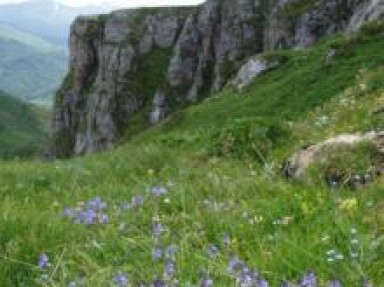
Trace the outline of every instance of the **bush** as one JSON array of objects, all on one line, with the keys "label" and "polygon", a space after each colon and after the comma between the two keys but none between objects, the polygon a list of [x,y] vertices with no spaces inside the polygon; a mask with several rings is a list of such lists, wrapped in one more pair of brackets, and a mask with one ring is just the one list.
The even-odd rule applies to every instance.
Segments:
[{"label": "bush", "polygon": [[290,134],[286,128],[279,124],[269,125],[264,125],[261,123],[251,119],[238,119],[227,125],[219,131],[212,135],[212,144],[209,149],[209,155],[225,157],[229,156],[234,158],[255,160],[261,164],[265,162],[268,156],[269,152],[275,145],[279,145],[289,138]]}]

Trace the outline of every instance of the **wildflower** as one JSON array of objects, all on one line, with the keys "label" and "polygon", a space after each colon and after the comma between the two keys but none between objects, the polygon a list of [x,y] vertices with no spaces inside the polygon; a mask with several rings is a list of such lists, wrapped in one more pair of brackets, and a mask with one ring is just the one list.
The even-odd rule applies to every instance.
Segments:
[{"label": "wildflower", "polygon": [[164,271],[163,275],[165,280],[168,280],[172,278],[175,272],[175,266],[173,262],[169,260],[165,263],[164,267]]},{"label": "wildflower", "polygon": [[298,283],[298,287],[316,287],[316,277],[313,271],[308,271],[303,277],[299,279]]},{"label": "wildflower", "polygon": [[68,283],[67,286],[68,287],[76,287],[76,285],[77,285],[75,281],[72,281]]},{"label": "wildflower", "polygon": [[335,280],[330,281],[327,285],[329,287],[341,287],[341,285],[340,281],[339,281],[335,279]]},{"label": "wildflower", "polygon": [[166,287],[166,283],[164,281],[160,280],[156,279],[158,280],[154,280],[152,285],[154,286],[152,287]]},{"label": "wildflower", "polygon": [[132,197],[131,202],[132,206],[142,206],[144,203],[144,197],[140,195],[139,195]]},{"label": "wildflower", "polygon": [[208,287],[213,286],[213,281],[209,276],[205,275],[201,280],[200,283],[200,287]]},{"label": "wildflower", "polygon": [[102,201],[103,200],[99,197],[95,197],[87,201],[86,205],[88,209],[96,211],[100,211],[106,208],[106,203]]},{"label": "wildflower", "polygon": [[176,246],[172,244],[173,245],[169,245],[165,250],[165,257],[168,259],[172,259],[175,255],[177,251],[177,247]]},{"label": "wildflower", "polygon": [[152,251],[152,260],[156,261],[161,259],[162,257],[163,252],[162,251],[160,248],[153,248]]},{"label": "wildflower", "polygon": [[211,244],[209,244],[206,249],[206,252],[209,258],[213,259],[217,258],[219,251],[219,250],[215,245]]},{"label": "wildflower", "polygon": [[233,255],[234,256],[231,256],[228,262],[227,267],[227,271],[230,273],[234,273],[237,268],[238,268],[244,263],[237,258],[239,257],[237,257]]},{"label": "wildflower", "polygon": [[95,220],[97,216],[96,212],[94,210],[90,209],[90,210],[83,211],[79,211],[77,215],[76,222],[81,223],[88,225],[91,225],[95,223]]},{"label": "wildflower", "polygon": [[157,197],[167,194],[168,192],[166,188],[158,186],[155,186],[150,188],[150,192],[153,196]]},{"label": "wildflower", "polygon": [[62,212],[64,217],[72,218],[74,216],[74,212],[72,208],[69,207],[65,207],[67,208],[64,208],[63,212]]},{"label": "wildflower", "polygon": [[164,228],[161,223],[155,221],[155,222],[152,223],[152,233],[153,237],[157,238],[160,237],[164,230]]},{"label": "wildflower", "polygon": [[349,211],[347,212],[355,211],[357,208],[358,203],[356,198],[349,198],[340,202],[340,203],[338,207],[341,211]]},{"label": "wildflower", "polygon": [[256,281],[256,286],[259,287],[268,287],[268,285],[267,281],[264,280],[260,278],[259,277]]},{"label": "wildflower", "polygon": [[363,287],[372,287],[373,286],[367,279],[363,279],[362,286]]},{"label": "wildflower", "polygon": [[45,253],[41,253],[38,258],[38,266],[42,269],[46,268],[50,266],[49,258],[48,257]]},{"label": "wildflower", "polygon": [[125,274],[120,271],[121,272],[116,273],[113,279],[114,282],[117,287],[124,287],[128,285],[128,279]]}]

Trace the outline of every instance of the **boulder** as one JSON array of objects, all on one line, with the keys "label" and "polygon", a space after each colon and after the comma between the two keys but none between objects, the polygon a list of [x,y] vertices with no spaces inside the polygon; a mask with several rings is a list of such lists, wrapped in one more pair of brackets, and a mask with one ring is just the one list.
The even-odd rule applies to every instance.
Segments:
[{"label": "boulder", "polygon": [[355,134],[343,134],[329,139],[323,142],[306,147],[290,156],[282,165],[282,172],[287,177],[298,179],[304,174],[306,170],[311,164],[320,159],[330,150],[334,149],[336,147],[350,147],[363,142],[372,142],[376,147],[380,162],[384,163],[383,159],[384,153],[384,131],[379,132],[374,132]]}]

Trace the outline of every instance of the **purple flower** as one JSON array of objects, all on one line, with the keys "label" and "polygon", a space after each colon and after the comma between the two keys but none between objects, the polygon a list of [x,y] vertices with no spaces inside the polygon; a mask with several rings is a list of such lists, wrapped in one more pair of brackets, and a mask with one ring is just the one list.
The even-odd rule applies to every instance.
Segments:
[{"label": "purple flower", "polygon": [[234,273],[236,270],[237,269],[243,265],[243,262],[239,260],[239,258],[233,255],[234,256],[231,256],[228,262],[227,267],[227,271],[230,273]]},{"label": "purple flower", "polygon": [[164,229],[161,223],[155,221],[155,222],[152,223],[152,233],[153,237],[157,238],[161,236],[162,232],[164,231]]},{"label": "purple flower", "polygon": [[282,281],[279,286],[280,287],[292,287],[292,285],[287,281]]},{"label": "purple flower", "polygon": [[267,281],[264,280],[260,278],[259,278],[257,279],[256,280],[256,286],[259,287],[268,287],[268,285]]},{"label": "purple flower", "polygon": [[132,197],[131,202],[132,206],[142,206],[144,203],[144,197],[140,195],[139,195]]},{"label": "purple flower", "polygon": [[213,281],[209,276],[205,275],[201,280],[200,283],[200,287],[208,287],[213,286]]},{"label": "purple flower", "polygon": [[172,244],[167,247],[166,246],[165,253],[165,257],[168,259],[172,259],[175,255],[177,251],[177,247],[176,246]]},{"label": "purple flower", "polygon": [[41,253],[38,258],[38,266],[43,269],[50,266],[49,259],[47,255],[45,253]]},{"label": "purple flower", "polygon": [[341,281],[339,281],[335,279],[331,281],[329,281],[327,286],[330,287],[340,287],[342,286],[340,282]]},{"label": "purple flower", "polygon": [[75,222],[80,223],[86,224],[87,225],[91,225],[95,223],[95,220],[97,216],[96,212],[93,210],[88,210],[84,211],[79,211],[77,214],[77,216]]},{"label": "purple flower", "polygon": [[67,207],[63,209],[63,213],[62,211],[64,217],[73,218],[74,216],[74,212],[72,208],[68,207]]},{"label": "purple flower", "polygon": [[167,189],[163,187],[157,186],[155,186],[150,188],[150,192],[152,195],[157,197],[162,196],[168,193]]},{"label": "purple flower", "polygon": [[152,251],[152,259],[155,261],[160,260],[162,257],[162,253],[163,253],[161,249],[159,248],[153,248]]},{"label": "purple flower", "polygon": [[72,281],[68,283],[67,286],[68,287],[76,287],[76,285],[77,285],[75,281]]},{"label": "purple flower", "polygon": [[124,273],[121,271],[114,275],[113,280],[113,281],[117,287],[124,287],[128,285],[128,279]]},{"label": "purple flower", "polygon": [[152,285],[154,286],[152,287],[166,287],[166,285],[164,281],[160,280],[156,279],[158,280],[154,280]]},{"label": "purple flower", "polygon": [[173,262],[168,260],[167,262],[166,260],[164,267],[164,271],[163,275],[165,280],[168,280],[172,278],[175,272],[175,266]]},{"label": "purple flower", "polygon": [[308,271],[303,277],[299,279],[298,283],[298,287],[316,287],[316,277],[313,271]]},{"label": "purple flower", "polygon": [[206,252],[208,256],[212,259],[218,258],[217,257],[219,253],[219,250],[215,245],[211,244],[209,244],[206,249]]},{"label": "purple flower", "polygon": [[107,204],[106,203],[102,201],[100,197],[96,197],[89,200],[88,200],[86,204],[87,208],[96,211],[100,211],[106,208]]},{"label": "purple flower", "polygon": [[259,280],[258,275],[257,273],[252,271],[242,263],[240,264],[244,266],[242,266],[236,278],[236,285],[242,287],[249,287],[251,286],[264,287],[264,285],[260,285],[260,284],[264,283]]}]

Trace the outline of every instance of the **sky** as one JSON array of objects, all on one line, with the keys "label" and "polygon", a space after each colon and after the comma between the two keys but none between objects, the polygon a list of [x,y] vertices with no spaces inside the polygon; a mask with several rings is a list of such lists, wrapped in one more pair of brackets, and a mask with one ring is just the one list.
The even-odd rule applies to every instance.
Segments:
[{"label": "sky", "polygon": [[[177,5],[193,5],[198,4],[204,2],[203,0],[54,0],[68,6],[78,7],[90,5],[95,4],[107,3],[117,7],[130,7],[153,6]],[[26,2],[26,0],[0,0],[0,5],[5,4],[13,3]]]}]

